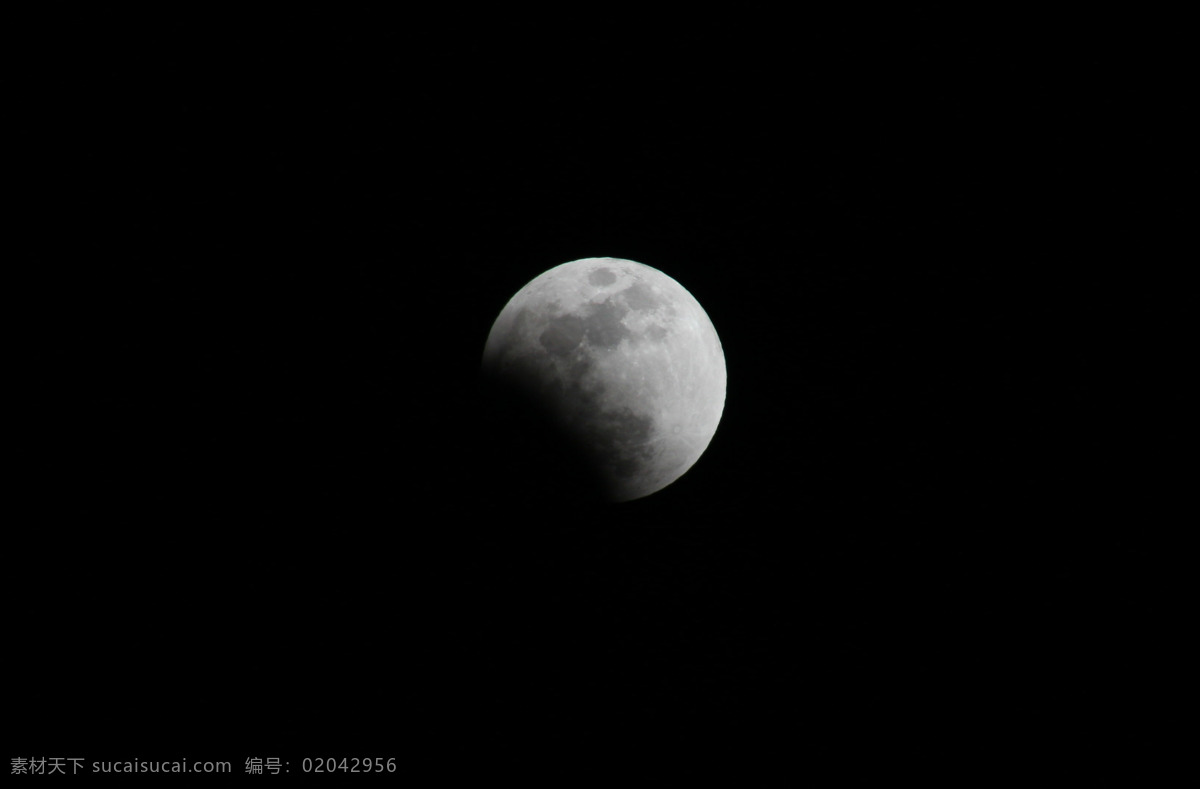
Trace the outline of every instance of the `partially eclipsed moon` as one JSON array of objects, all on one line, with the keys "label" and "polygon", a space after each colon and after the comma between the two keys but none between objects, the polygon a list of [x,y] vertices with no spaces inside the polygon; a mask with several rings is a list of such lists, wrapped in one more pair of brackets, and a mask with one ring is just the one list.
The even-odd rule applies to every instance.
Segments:
[{"label": "partially eclipsed moon", "polygon": [[501,311],[487,339],[482,368],[531,392],[594,459],[612,500],[625,501],[650,495],[678,479],[697,461],[712,439],[722,415],[726,388],[726,371],[721,343],[709,318],[695,298],[670,276],[643,264],[615,258],[589,258],[566,263],[546,271],[524,286]]}]

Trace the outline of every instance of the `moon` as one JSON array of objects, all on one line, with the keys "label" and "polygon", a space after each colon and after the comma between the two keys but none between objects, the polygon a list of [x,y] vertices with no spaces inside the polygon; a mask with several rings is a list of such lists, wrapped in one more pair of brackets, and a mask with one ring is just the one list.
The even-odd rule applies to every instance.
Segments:
[{"label": "moon", "polygon": [[659,270],[634,261],[615,258],[587,258],[561,264],[536,277],[517,292],[498,315],[486,340],[482,368],[484,373],[519,386],[533,397],[594,461],[605,497],[614,502],[630,501],[655,493],[678,479],[698,461],[715,434],[724,409],[726,390],[726,368],[722,346],[713,324],[697,300],[679,283]]}]

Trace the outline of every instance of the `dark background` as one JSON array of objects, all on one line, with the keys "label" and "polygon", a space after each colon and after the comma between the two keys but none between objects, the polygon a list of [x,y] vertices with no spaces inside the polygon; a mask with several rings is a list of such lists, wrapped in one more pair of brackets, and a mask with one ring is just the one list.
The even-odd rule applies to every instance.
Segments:
[{"label": "dark background", "polygon": [[[88,47],[44,67],[65,120],[53,139],[79,163],[57,189],[81,214],[71,266],[54,267],[72,295],[48,329],[54,382],[45,458],[29,464],[46,488],[24,554],[55,557],[13,572],[29,637],[12,641],[22,711],[17,750],[94,759],[287,757],[396,756],[403,769],[458,773],[782,767],[798,775],[852,775],[909,765],[980,770],[1043,754],[1078,763],[1112,758],[1109,743],[1125,742],[1139,686],[1130,668],[1147,604],[1136,593],[1149,555],[1134,536],[1101,403],[1122,329],[1107,291],[1138,207],[1115,160],[1132,80],[1111,51],[1052,36],[985,41],[986,26],[915,10],[887,19],[600,18],[336,19],[299,14],[268,20],[103,20],[109,37],[90,34],[91,19],[67,24]],[[549,267],[590,255],[630,258],[667,272],[700,300],[721,336],[729,372],[725,416],[707,452],[685,477],[653,497],[615,507],[588,503],[567,465],[544,466],[554,439],[507,423],[478,387],[477,366],[491,322],[519,287]]]}]

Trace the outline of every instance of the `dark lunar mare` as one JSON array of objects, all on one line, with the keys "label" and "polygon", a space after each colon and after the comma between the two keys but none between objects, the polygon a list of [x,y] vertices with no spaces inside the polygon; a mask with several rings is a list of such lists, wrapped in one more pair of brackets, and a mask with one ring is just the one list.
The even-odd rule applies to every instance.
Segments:
[{"label": "dark lunar mare", "polygon": [[567,314],[559,315],[551,319],[548,326],[539,336],[539,343],[551,356],[564,357],[571,355],[585,339],[591,348],[612,349],[617,347],[623,339],[631,338],[631,334],[621,321],[629,309],[616,303],[611,298],[600,303],[588,306],[585,315]]}]

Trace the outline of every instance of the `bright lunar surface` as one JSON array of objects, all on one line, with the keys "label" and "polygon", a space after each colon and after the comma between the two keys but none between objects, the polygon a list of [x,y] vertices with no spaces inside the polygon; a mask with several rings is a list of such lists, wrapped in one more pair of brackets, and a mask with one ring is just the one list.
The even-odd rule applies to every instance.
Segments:
[{"label": "bright lunar surface", "polygon": [[534,278],[509,301],[494,323],[485,346],[483,370],[529,390],[594,459],[611,500],[626,501],[650,495],[678,479],[699,459],[714,435],[723,412],[726,389],[726,369],[721,343],[709,318],[695,298],[675,280],[660,271],[637,262],[612,258],[589,258],[561,264]]}]

